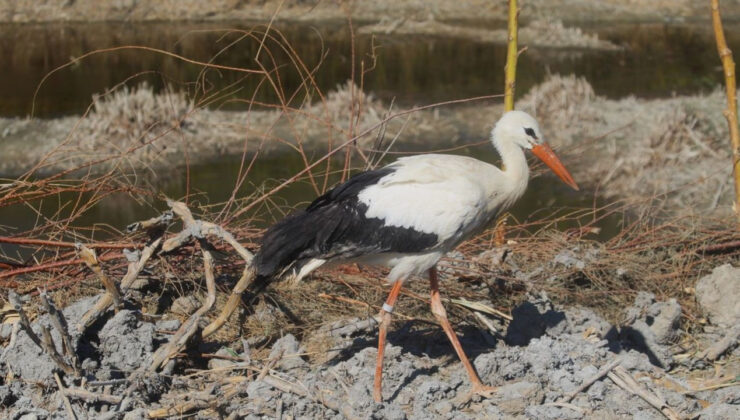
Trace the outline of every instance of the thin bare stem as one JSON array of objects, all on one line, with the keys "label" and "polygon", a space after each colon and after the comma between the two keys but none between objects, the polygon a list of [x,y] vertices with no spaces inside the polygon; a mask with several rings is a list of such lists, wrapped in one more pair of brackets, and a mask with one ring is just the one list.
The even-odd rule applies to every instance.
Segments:
[{"label": "thin bare stem", "polygon": [[727,101],[727,109],[723,112],[726,118],[729,126],[733,160],[733,168],[735,183],[735,197],[734,210],[740,227],[740,129],[738,126],[738,113],[737,109],[735,65],[733,58],[732,52],[728,46],[725,37],[719,7],[719,0],[710,0],[711,4],[713,27],[719,56],[722,62],[725,78],[725,82]]}]

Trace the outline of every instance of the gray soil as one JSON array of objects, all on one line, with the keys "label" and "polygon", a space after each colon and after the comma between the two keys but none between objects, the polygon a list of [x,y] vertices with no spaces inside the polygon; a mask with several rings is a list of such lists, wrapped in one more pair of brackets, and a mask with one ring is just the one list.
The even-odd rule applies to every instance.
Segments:
[{"label": "gray soil", "polygon": [[[162,374],[145,372],[154,351],[180,323],[176,320],[149,321],[140,314],[136,299],[129,299],[126,309],[108,315],[81,334],[73,335],[73,346],[81,366],[81,379],[65,375],[65,387],[85,388],[95,393],[124,397],[120,405],[71,397],[71,405],[78,418],[145,418],[151,410],[189,402],[210,401],[194,413],[196,418],[279,418],[281,414],[295,418],[330,418],[449,419],[472,418],[567,419],[594,418],[627,419],[661,419],[664,415],[644,400],[621,387],[611,378],[601,377],[583,390],[578,387],[595,377],[601,368],[617,359],[622,368],[638,381],[639,386],[684,418],[713,419],[736,419],[740,414],[740,391],[737,386],[692,392],[691,371],[712,366],[694,355],[687,357],[676,343],[684,333],[681,324],[681,309],[675,300],[657,301],[652,294],[639,293],[633,305],[625,310],[620,325],[612,325],[588,308],[554,306],[545,294],[533,295],[513,310],[511,323],[489,317],[490,330],[467,324],[457,326],[462,342],[484,383],[500,387],[490,398],[469,397],[470,385],[464,370],[438,326],[413,322],[396,322],[389,335],[383,379],[383,404],[372,400],[377,324],[373,318],[349,318],[332,321],[300,338],[287,334],[271,343],[268,358],[254,361],[249,339],[231,343],[200,343],[201,352],[209,349],[224,358],[207,361],[185,357],[170,363]],[[65,418],[67,414],[53,378],[55,364],[21,330],[4,336],[0,350],[0,415],[10,419]],[[721,267],[700,282],[711,288],[738,291],[737,269]],[[97,300],[97,296],[76,302],[63,311],[71,331],[75,331],[79,317]],[[695,336],[705,346],[718,341],[728,329],[707,326],[706,331]],[[730,347],[725,372],[736,372],[740,349]],[[250,317],[269,318],[277,309],[263,302]],[[264,378],[240,379],[261,365],[269,365]],[[221,398],[230,376],[236,378],[237,390],[226,398]],[[50,324],[46,315],[34,322],[34,329]],[[719,309],[706,306],[707,313]],[[570,402],[562,399],[573,393]]]}]

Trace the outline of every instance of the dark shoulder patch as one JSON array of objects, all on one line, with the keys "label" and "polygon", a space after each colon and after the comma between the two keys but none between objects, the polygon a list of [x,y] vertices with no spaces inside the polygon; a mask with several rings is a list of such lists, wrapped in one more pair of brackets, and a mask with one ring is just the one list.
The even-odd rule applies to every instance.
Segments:
[{"label": "dark shoulder patch", "polygon": [[384,167],[384,168],[359,173],[353,176],[348,180],[332,189],[316,199],[306,208],[307,213],[330,203],[356,198],[363,189],[367,187],[375,184],[382,178],[394,172],[393,168]]}]

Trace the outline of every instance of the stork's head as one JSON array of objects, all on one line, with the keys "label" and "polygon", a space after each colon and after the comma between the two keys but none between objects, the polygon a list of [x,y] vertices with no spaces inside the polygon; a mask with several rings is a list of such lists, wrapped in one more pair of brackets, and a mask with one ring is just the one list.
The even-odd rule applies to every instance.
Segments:
[{"label": "stork's head", "polygon": [[536,120],[526,112],[513,110],[505,113],[496,124],[492,133],[495,141],[502,142],[510,142],[526,150],[531,150],[533,154],[539,158],[557,175],[568,185],[577,190],[579,189],[577,185],[570,174],[544,139]]}]

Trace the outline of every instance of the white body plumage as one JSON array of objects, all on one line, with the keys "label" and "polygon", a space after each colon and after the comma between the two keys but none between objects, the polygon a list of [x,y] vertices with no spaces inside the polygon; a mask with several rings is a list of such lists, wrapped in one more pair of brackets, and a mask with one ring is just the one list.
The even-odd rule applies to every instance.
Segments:
[{"label": "white body plumage", "polygon": [[[407,228],[437,236],[437,245],[423,252],[407,254],[386,253],[361,257],[360,261],[392,268],[387,281],[392,282],[423,273],[436,264],[443,255],[456,247],[459,243],[486,227],[497,214],[507,208],[521,196],[526,189],[527,177],[522,177],[523,182],[508,182],[506,173],[493,165],[469,157],[450,155],[429,154],[402,158],[387,167],[395,169],[395,171],[362,190],[358,196],[359,201],[367,206],[366,217],[382,219],[385,226]],[[523,172],[527,172],[526,162],[522,156]]]}]

